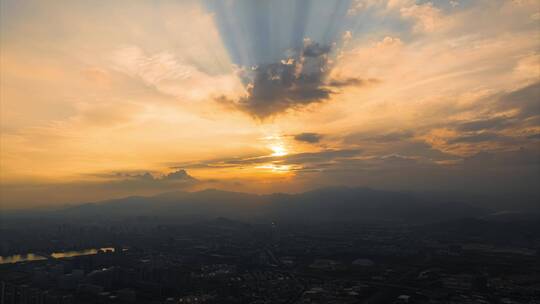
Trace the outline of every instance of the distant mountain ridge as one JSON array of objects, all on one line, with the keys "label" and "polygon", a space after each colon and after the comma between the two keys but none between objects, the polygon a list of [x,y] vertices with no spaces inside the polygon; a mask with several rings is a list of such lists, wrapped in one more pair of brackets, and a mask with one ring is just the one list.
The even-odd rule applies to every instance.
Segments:
[{"label": "distant mountain ridge", "polygon": [[252,220],[263,219],[300,221],[370,221],[429,222],[487,215],[490,211],[459,202],[439,202],[427,201],[409,193],[376,190],[365,188],[331,187],[295,194],[278,193],[266,195],[261,195],[212,189],[195,192],[170,192],[148,197],[136,196],[85,204],[56,211],[56,215],[75,217],[100,217],[104,218],[146,216],[188,218],[192,217],[201,218],[224,217],[234,219]]}]

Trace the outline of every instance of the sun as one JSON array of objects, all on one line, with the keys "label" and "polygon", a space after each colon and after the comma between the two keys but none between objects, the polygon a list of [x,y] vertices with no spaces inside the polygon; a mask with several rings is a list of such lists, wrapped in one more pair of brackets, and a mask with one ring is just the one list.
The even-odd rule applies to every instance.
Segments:
[{"label": "sun", "polygon": [[270,149],[274,152],[270,155],[275,156],[284,156],[288,154],[288,152],[286,148],[285,148],[283,144],[279,143],[280,144],[275,144],[270,146]]}]

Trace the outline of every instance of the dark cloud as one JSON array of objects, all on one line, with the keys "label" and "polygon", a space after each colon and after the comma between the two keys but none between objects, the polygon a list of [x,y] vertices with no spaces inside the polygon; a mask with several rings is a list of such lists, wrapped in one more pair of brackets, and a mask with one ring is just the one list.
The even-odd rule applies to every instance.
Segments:
[{"label": "dark cloud", "polygon": [[540,133],[538,133],[536,134],[528,135],[527,138],[530,139],[536,140],[540,140]]},{"label": "dark cloud", "polygon": [[92,176],[105,179],[110,181],[110,183],[123,184],[131,184],[135,183],[140,184],[146,184],[148,185],[160,183],[193,183],[197,182],[197,179],[188,174],[188,172],[183,169],[176,168],[176,170],[170,173],[164,175],[160,175],[155,172],[136,171],[118,172],[108,173],[92,174]]},{"label": "dark cloud", "polygon": [[294,136],[294,139],[297,141],[311,143],[317,143],[321,140],[323,136],[321,134],[315,133],[311,133],[307,132],[305,133],[301,133]]},{"label": "dark cloud", "polygon": [[284,0],[262,1],[243,0],[235,1],[207,0],[205,2],[215,21],[221,37],[234,65],[240,67],[241,73],[240,77],[246,89],[246,96],[232,99],[224,96],[215,99],[219,102],[247,113],[259,119],[264,119],[287,111],[326,101],[334,94],[338,94],[334,89],[350,86],[363,86],[374,81],[351,78],[328,81],[329,73],[336,58],[336,50],[343,46],[343,34],[351,29],[346,16],[353,0],[325,1],[297,0]]},{"label": "dark cloud", "polygon": [[[524,167],[535,170],[539,169],[540,165],[540,155],[538,150],[533,150],[522,148],[516,150],[497,152],[480,152],[464,159],[464,166],[474,168],[482,167],[486,169],[492,169],[504,167],[513,167],[517,168]],[[540,171],[537,171],[537,175],[540,175]]]},{"label": "dark cloud", "polygon": [[464,107],[445,108],[443,111],[448,114],[458,114],[464,111],[472,111],[489,118],[482,120],[472,121],[470,126],[471,130],[476,127],[477,129],[485,126],[486,129],[493,128],[503,128],[509,126],[520,125],[525,122],[530,120],[535,121],[538,125],[540,114],[540,81],[517,89],[512,91],[502,91],[480,99],[468,106]]},{"label": "dark cloud", "polygon": [[[492,144],[498,148],[511,149],[518,145],[525,147],[531,147],[536,144],[536,138],[534,130],[540,127],[540,81],[511,91],[501,91],[482,98],[466,106],[457,106],[451,103],[444,103],[449,106],[438,109],[435,115],[458,116],[468,116],[474,113],[477,118],[472,120],[464,121],[449,120],[432,124],[420,125],[414,130],[417,135],[426,134],[435,129],[451,129],[458,134],[446,141],[448,145],[466,144],[473,148],[475,144]],[[367,142],[380,143],[386,140],[399,140],[399,134],[392,133],[373,136],[361,133],[352,134],[345,138],[345,143],[363,144]]]},{"label": "dark cloud", "polygon": [[391,132],[379,134],[372,134],[363,132],[359,133],[355,133],[347,135],[344,140],[347,143],[361,143],[366,142],[385,143],[399,141],[407,140],[413,137],[414,133],[411,131],[394,131],[396,132]]},{"label": "dark cloud", "polygon": [[512,123],[508,117],[495,117],[493,118],[485,119],[481,120],[477,120],[466,122],[461,123],[457,125],[456,129],[460,131],[470,132],[471,131],[493,130],[497,130],[504,129]]},{"label": "dark cloud", "polygon": [[275,63],[259,65],[240,74],[246,87],[247,95],[237,100],[231,100],[225,97],[219,97],[218,101],[232,106],[261,119],[292,109],[299,108],[310,104],[322,102],[329,99],[331,95],[337,93],[332,89],[348,86],[362,86],[378,82],[372,78],[367,80],[352,78],[341,80],[337,79],[328,81],[327,77],[330,69],[329,58],[331,47],[312,42],[306,42],[300,56],[294,56]]},{"label": "dark cloud", "polygon": [[415,158],[397,154],[393,154],[391,155],[387,155],[377,158],[382,161],[387,165],[391,164],[392,165],[402,166],[405,165],[412,165],[417,163],[419,161]]},{"label": "dark cloud", "polygon": [[352,158],[357,156],[363,152],[359,149],[342,149],[340,150],[325,150],[317,152],[313,152],[301,153],[288,155],[283,159],[284,163],[291,164],[321,163],[325,163],[331,161],[344,158]]},{"label": "dark cloud", "polygon": [[[430,129],[441,128],[453,129],[461,133],[456,142],[460,141],[467,142],[481,142],[489,139],[501,141],[503,136],[497,136],[495,133],[516,134],[515,140],[521,132],[525,139],[526,136],[524,129],[535,129],[540,126],[540,81],[517,89],[512,91],[501,91],[479,99],[467,106],[463,106],[451,103],[441,103],[442,106],[436,108],[432,115],[445,116],[449,117],[462,115],[467,116],[472,113],[481,118],[468,121],[460,121],[450,120],[429,125],[419,126],[415,131],[428,133]],[[505,138],[506,142],[512,142]]]},{"label": "dark cloud", "polygon": [[503,110],[518,109],[520,118],[526,118],[535,117],[540,115],[540,82],[537,82],[514,91],[501,95],[497,102],[499,108]]},{"label": "dark cloud", "polygon": [[476,143],[496,141],[507,141],[511,138],[491,132],[480,132],[482,133],[469,134],[461,135],[451,139],[447,142],[450,144],[467,143]]},{"label": "dark cloud", "polygon": [[344,139],[344,143],[358,145],[365,148],[365,152],[374,155],[391,155],[414,159],[421,159],[424,161],[453,161],[460,157],[442,151],[433,147],[429,144],[422,140],[415,138],[415,132],[408,130],[401,130],[392,132],[377,134],[370,134],[365,132],[349,134]]},{"label": "dark cloud", "polygon": [[144,180],[153,181],[154,177],[151,172],[117,172],[113,173],[97,174],[95,176],[99,177],[110,178],[118,180]]},{"label": "dark cloud", "polygon": [[402,141],[393,147],[392,146],[394,152],[409,157],[425,158],[427,160],[439,161],[450,160],[455,160],[459,158],[458,156],[450,154],[434,148],[429,144],[423,141],[412,140],[410,141]]},{"label": "dark cloud", "polygon": [[166,175],[161,178],[161,180],[168,181],[184,181],[195,182],[196,180],[195,178],[189,175],[186,170],[181,169],[179,169]]},{"label": "dark cloud", "polygon": [[306,57],[321,57],[319,56],[325,55],[329,53],[331,49],[329,45],[319,45],[321,44],[314,42],[316,43],[311,43],[305,46],[305,47],[303,51],[303,55]]},{"label": "dark cloud", "polygon": [[364,86],[374,84],[376,84],[380,82],[380,80],[371,78],[369,79],[351,78],[348,78],[344,79],[338,79],[330,80],[328,83],[329,86],[337,88],[341,87],[352,86]]}]

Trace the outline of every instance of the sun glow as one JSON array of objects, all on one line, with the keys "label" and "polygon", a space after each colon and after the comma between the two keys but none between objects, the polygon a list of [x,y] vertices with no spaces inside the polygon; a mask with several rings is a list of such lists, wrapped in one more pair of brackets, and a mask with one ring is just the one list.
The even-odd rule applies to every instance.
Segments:
[{"label": "sun glow", "polygon": [[259,169],[264,169],[269,170],[276,173],[286,173],[290,171],[291,167],[290,165],[281,165],[270,163],[272,164],[267,164],[255,167]]},{"label": "sun glow", "polygon": [[288,152],[284,145],[280,143],[277,144],[271,145],[270,148],[273,152],[271,155],[274,156],[284,156],[288,154]]}]

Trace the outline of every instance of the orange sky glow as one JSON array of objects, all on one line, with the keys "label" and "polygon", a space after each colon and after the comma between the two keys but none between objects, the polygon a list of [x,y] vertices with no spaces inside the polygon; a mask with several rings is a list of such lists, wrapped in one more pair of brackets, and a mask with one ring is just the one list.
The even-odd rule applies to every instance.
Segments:
[{"label": "orange sky glow", "polygon": [[[0,123],[0,208],[12,209],[97,200],[136,194],[145,195],[181,189],[190,190],[213,188],[260,193],[302,191],[323,186],[340,184],[404,190],[429,189],[466,189],[469,178],[479,192],[503,185],[510,191],[520,191],[534,184],[540,158],[540,2],[535,0],[457,1],[370,0],[348,1],[331,27],[324,24],[327,9],[317,10],[318,1],[314,1],[296,55],[283,41],[289,42],[287,16],[279,12],[279,5],[268,13],[268,29],[259,24],[251,35],[241,21],[242,14],[252,14],[251,7],[229,1],[237,6],[216,8],[201,1],[108,1],[91,4],[87,1],[27,1],[1,0]],[[291,70],[292,84],[282,85],[285,71]],[[339,27],[331,39],[317,34]],[[266,31],[270,31],[267,41],[252,40]],[[499,172],[512,177],[512,183],[505,183]],[[265,43],[286,46],[268,50]]]}]

